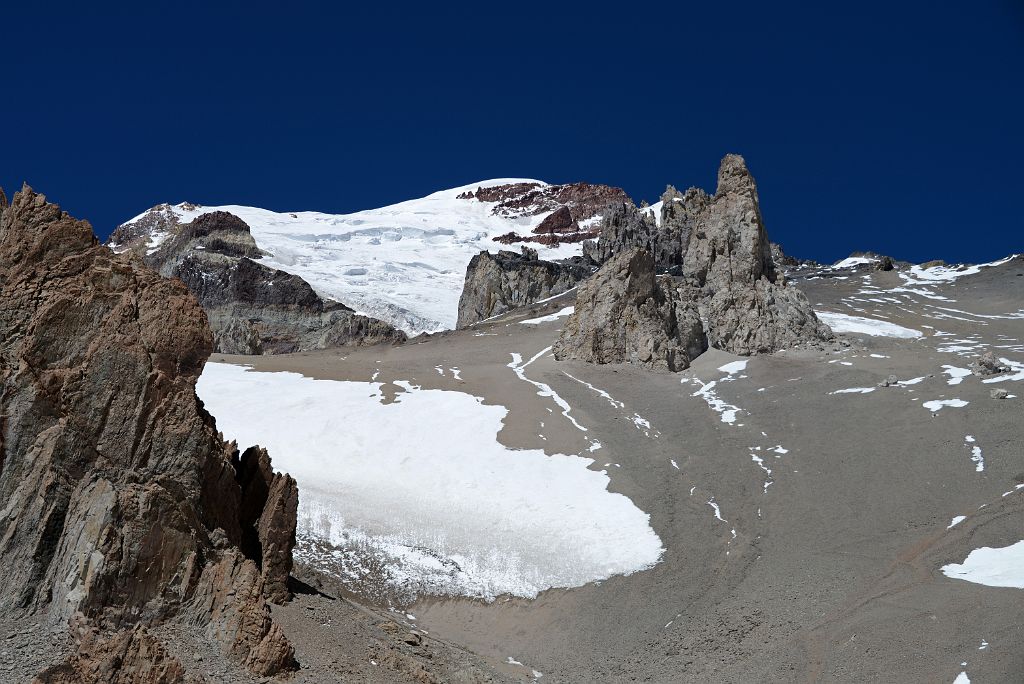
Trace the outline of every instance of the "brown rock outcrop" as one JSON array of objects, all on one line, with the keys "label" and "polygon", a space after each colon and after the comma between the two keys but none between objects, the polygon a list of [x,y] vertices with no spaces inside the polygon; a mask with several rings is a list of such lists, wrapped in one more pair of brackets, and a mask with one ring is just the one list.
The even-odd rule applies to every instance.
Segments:
[{"label": "brown rock outcrop", "polygon": [[604,185],[579,182],[567,184],[545,185],[538,183],[516,183],[480,188],[457,195],[459,199],[476,200],[495,203],[491,214],[511,217],[534,216],[548,213],[563,207],[570,209],[573,221],[583,221],[601,214],[608,205],[629,200],[623,189]]},{"label": "brown rock outcrop", "polygon": [[[243,455],[223,440],[195,393],[195,383],[212,348],[212,337],[203,308],[181,282],[161,277],[127,254],[117,255],[99,244],[87,222],[75,220],[26,186],[0,214],[0,468],[0,609],[13,616],[37,616],[55,625],[77,616],[107,633],[176,619],[209,629],[232,658],[261,674],[273,674],[293,667],[292,649],[272,621],[264,596],[281,597],[282,563],[267,561],[263,554],[272,547],[289,556],[294,532],[294,480],[271,473],[265,452],[245,452],[260,465],[243,487]],[[127,648],[137,655],[149,641],[135,635]],[[245,537],[260,539],[260,553],[246,550]]]},{"label": "brown rock outcrop", "polygon": [[578,232],[579,226],[568,207],[563,206],[548,215],[537,227],[533,229],[533,233],[541,235],[548,234],[565,233]]},{"label": "brown rock outcrop", "polygon": [[104,634],[94,627],[82,627],[77,636],[80,647],[78,652],[61,665],[47,669],[33,680],[33,684],[195,684],[203,681],[199,678],[187,677],[180,661],[170,654],[161,642],[150,634],[141,624],[132,629],[126,629],[110,634]]}]

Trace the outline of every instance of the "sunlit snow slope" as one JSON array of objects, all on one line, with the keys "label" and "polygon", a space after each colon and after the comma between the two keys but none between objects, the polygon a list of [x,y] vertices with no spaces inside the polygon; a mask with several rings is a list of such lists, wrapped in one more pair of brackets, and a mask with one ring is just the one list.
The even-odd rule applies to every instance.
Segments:
[{"label": "sunlit snow slope", "polygon": [[[302,277],[322,296],[342,302],[360,312],[391,323],[410,334],[454,328],[466,267],[472,256],[482,250],[496,251],[504,247],[492,238],[513,230],[527,233],[544,219],[545,214],[512,218],[492,215],[493,203],[472,199],[458,199],[456,195],[475,188],[536,181],[525,179],[493,179],[447,190],[382,208],[341,215],[308,212],[280,213],[258,208],[232,205],[195,207],[184,204],[169,207],[182,224],[202,214],[219,210],[237,215],[247,223],[259,248],[268,253],[261,263]],[[579,243],[552,247],[532,243],[546,259],[564,258],[581,253]],[[159,234],[149,236],[151,249],[158,245],[163,236]],[[132,218],[127,225],[143,219],[149,212]]]},{"label": "sunlit snow slope", "polygon": [[244,444],[258,443],[272,451],[275,466],[295,476],[300,488],[298,559],[316,563],[317,541],[331,543],[336,558],[364,559],[355,565],[384,565],[394,592],[463,595],[491,600],[502,593],[531,598],[550,587],[572,587],[646,569],[657,563],[664,550],[646,515],[622,494],[610,492],[607,472],[589,469],[592,458],[505,447],[496,440],[508,410],[461,391],[425,390],[402,380],[393,383],[402,390],[390,404],[385,399],[383,383],[318,380],[291,373],[259,373],[233,364],[207,363],[196,389],[226,435]]}]

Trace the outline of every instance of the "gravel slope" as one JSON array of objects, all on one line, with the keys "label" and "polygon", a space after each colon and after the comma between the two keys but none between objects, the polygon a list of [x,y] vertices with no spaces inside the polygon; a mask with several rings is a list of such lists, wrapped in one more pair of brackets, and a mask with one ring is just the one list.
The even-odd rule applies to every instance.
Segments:
[{"label": "gravel slope", "polygon": [[[600,441],[592,468],[608,470],[611,490],[626,495],[647,514],[667,552],[653,569],[569,590],[547,590],[535,600],[499,598],[495,603],[425,597],[411,605],[394,606],[416,616],[416,628],[476,653],[485,663],[525,682],[541,672],[544,682],[952,681],[963,670],[976,682],[1019,682],[1024,669],[1024,596],[1020,589],[988,587],[945,577],[939,569],[981,546],[1002,547],[1024,539],[1024,451],[1024,380],[987,383],[970,374],[954,385],[943,367],[965,368],[983,350],[1024,363],[1024,293],[1024,263],[1019,259],[949,282],[910,287],[897,274],[842,271],[798,283],[818,309],[872,318],[923,332],[920,339],[848,334],[832,349],[752,358],[739,372],[718,370],[738,358],[712,350],[679,375],[557,361],[545,354],[524,370],[528,379],[546,383],[568,403],[584,434],[508,367],[513,351],[528,359],[554,342],[564,317],[528,326],[516,322],[558,311],[573,303],[571,294],[462,331],[422,338],[403,347],[354,350],[346,356],[324,352],[258,358],[218,357],[212,360],[252,363],[260,371],[288,370],[319,378],[368,381],[379,369],[381,381],[404,380],[430,388],[460,390],[510,409],[498,438],[505,446],[575,454]],[[284,627],[300,651],[320,628],[316,619],[291,606]],[[731,424],[707,402],[716,398],[738,409]],[[951,398],[968,403],[931,412],[923,403]],[[437,365],[459,367],[461,380],[436,372]],[[996,401],[989,392],[1001,386],[1017,397]],[[890,375],[915,384],[878,387]],[[972,460],[974,444],[982,448],[984,471]],[[696,394],[713,379],[712,393]],[[612,403],[584,382],[615,398]],[[870,392],[834,393],[854,387]]]}]

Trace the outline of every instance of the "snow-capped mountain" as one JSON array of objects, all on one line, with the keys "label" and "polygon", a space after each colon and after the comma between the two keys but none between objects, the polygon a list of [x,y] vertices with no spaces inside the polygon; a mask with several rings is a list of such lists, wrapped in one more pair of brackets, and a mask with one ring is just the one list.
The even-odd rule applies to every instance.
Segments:
[{"label": "snow-capped mountain", "polygon": [[[311,212],[282,213],[246,206],[159,205],[131,219],[114,231],[109,244],[116,251],[139,247],[152,252],[176,227],[212,211],[226,211],[246,221],[257,244],[265,254],[259,263],[302,277],[323,297],[339,301],[369,316],[388,322],[410,334],[454,328],[467,264],[479,251],[505,248],[493,238],[510,233],[529,233],[553,210],[561,206],[580,208],[578,219],[594,221],[598,205],[610,194],[624,194],[618,189],[582,184],[555,186],[537,180],[505,178],[482,181],[381,208],[340,215]],[[554,246],[531,242],[545,260],[567,258],[581,253],[581,244],[563,242]],[[478,192],[507,185],[508,191]]]}]

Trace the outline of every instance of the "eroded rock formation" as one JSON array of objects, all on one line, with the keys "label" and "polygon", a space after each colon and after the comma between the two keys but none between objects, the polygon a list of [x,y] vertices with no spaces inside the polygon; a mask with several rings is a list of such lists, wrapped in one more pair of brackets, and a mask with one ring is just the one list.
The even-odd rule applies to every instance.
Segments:
[{"label": "eroded rock formation", "polygon": [[655,256],[656,264],[661,268],[668,271],[677,271],[682,264],[698,217],[710,201],[709,196],[699,188],[689,188],[685,193],[681,193],[670,185],[662,196]]},{"label": "eroded rock formation", "polygon": [[124,665],[159,651],[137,627],[178,619],[206,632],[233,659],[263,676],[294,668],[293,650],[271,619],[266,599],[282,600],[294,537],[297,496],[292,478],[272,473],[266,452],[254,447],[243,452],[224,442],[195,393],[195,383],[214,344],[204,310],[182,282],[162,277],[128,254],[117,255],[99,244],[87,222],[75,220],[26,186],[0,212],[0,514],[0,608],[9,616],[35,616],[55,625],[73,619],[101,633],[90,642],[107,644],[68,662],[66,672],[81,671],[94,657],[105,663],[109,651]]},{"label": "eroded rock formation", "polygon": [[[341,303],[322,299],[302,277],[262,265],[255,260],[262,256],[247,223],[229,212],[215,211],[200,215],[189,223],[180,224],[172,207],[158,207],[137,221],[126,224],[112,234],[110,244],[140,255],[146,264],[166,276],[180,278],[197,297],[207,313],[214,336],[214,352],[243,354],[274,354],[351,345],[367,345],[405,341],[406,335],[385,322],[362,315]],[[149,247],[153,235],[160,236],[157,247]]]},{"label": "eroded rock formation", "polygon": [[683,277],[700,292],[700,306],[710,345],[737,354],[771,353],[785,348],[826,341],[832,338],[831,330],[818,320],[806,295],[788,284],[773,260],[772,249],[761,215],[755,182],[741,156],[726,155],[719,166],[717,193],[697,212],[682,266]]},{"label": "eroded rock formation", "polygon": [[519,307],[568,291],[592,273],[592,267],[582,260],[555,262],[540,260],[536,250],[523,247],[520,252],[500,251],[495,255],[485,251],[473,257],[468,266],[464,287],[459,304],[457,326],[461,328]]},{"label": "eroded rock formation", "polygon": [[[697,312],[709,345],[736,354],[770,353],[787,348],[822,342],[832,338],[831,330],[818,320],[806,296],[788,284],[775,262],[760,210],[756,185],[742,157],[728,154],[720,164],[717,190],[712,197],[694,187],[682,193],[669,186],[662,198],[658,219],[650,209],[639,209],[627,201],[614,207],[602,219],[600,239],[595,243],[584,243],[584,253],[596,261],[615,265],[613,272],[632,279],[631,268],[640,268],[646,283],[647,258],[620,260],[621,254],[648,253],[657,271],[674,275],[674,301],[691,303]],[[559,344],[563,350],[590,348],[600,336],[602,350],[609,340],[625,339],[592,333],[601,327],[595,322],[583,324],[599,311],[611,311],[609,303],[592,296],[578,301],[575,313],[565,327]],[[627,294],[607,277],[601,280],[608,297],[623,297]],[[589,354],[596,363],[615,356],[611,352],[602,351]],[[563,357],[584,358],[587,353],[562,351]],[[577,333],[585,336],[579,342],[568,339]],[[671,329],[675,322],[666,318],[666,329]]]},{"label": "eroded rock formation", "polygon": [[610,206],[601,221],[599,237],[596,242],[584,242],[583,249],[584,255],[598,263],[603,263],[614,257],[618,253],[636,248],[644,250],[653,254],[657,253],[658,228],[651,212],[637,208],[631,201],[626,200]]},{"label": "eroded rock formation", "polygon": [[671,276],[656,276],[654,256],[646,250],[634,248],[618,253],[579,287],[574,313],[569,317],[553,350],[557,359],[575,359],[597,363],[628,363],[661,370],[678,371],[687,368],[691,360],[704,351],[707,345],[697,309],[693,302],[680,296]]}]

